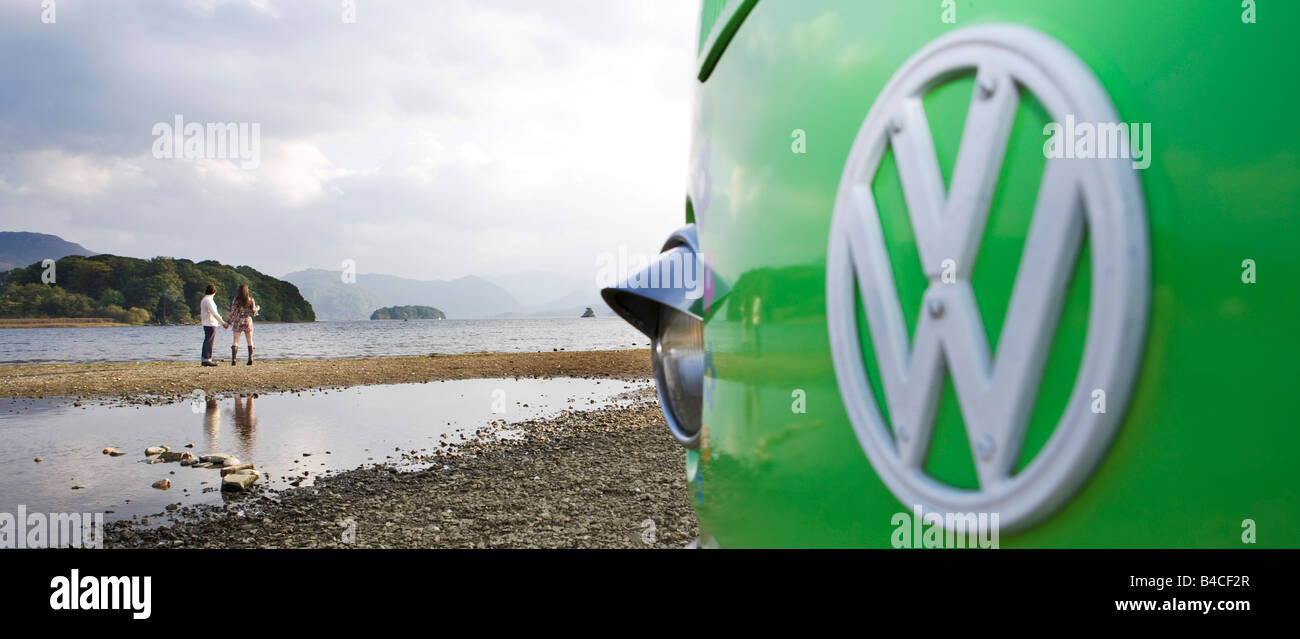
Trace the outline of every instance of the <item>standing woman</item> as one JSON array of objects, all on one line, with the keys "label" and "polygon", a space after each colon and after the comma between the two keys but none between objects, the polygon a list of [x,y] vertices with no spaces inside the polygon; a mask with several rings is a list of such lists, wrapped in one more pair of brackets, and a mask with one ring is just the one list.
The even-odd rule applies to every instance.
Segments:
[{"label": "standing woman", "polygon": [[232,356],[231,365],[236,365],[239,335],[243,331],[248,349],[248,356],[247,365],[253,365],[252,318],[258,314],[259,309],[249,292],[247,284],[240,286],[236,295],[231,303],[228,321],[233,333]]}]

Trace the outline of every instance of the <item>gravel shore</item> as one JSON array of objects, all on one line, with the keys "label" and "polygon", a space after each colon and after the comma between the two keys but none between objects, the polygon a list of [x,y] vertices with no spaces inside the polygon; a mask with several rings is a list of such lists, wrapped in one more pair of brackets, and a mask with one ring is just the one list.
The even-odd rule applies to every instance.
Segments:
[{"label": "gravel shore", "polygon": [[[533,547],[550,548],[681,548],[698,536],[696,519],[686,491],[683,451],[668,432],[652,388],[636,392],[631,403],[594,411],[567,411],[556,417],[508,425],[513,437],[487,436],[429,454],[404,453],[396,463],[366,466],[321,477],[312,485],[273,492],[255,483],[250,493],[230,495],[221,505],[187,506],[153,522],[122,520],[106,525],[105,546],[121,548],[435,548]],[[143,403],[178,401],[200,388],[209,396],[452,379],[562,376],[643,379],[652,374],[648,350],[630,350],[279,361],[211,368],[168,362],[0,367],[0,397],[63,397],[72,400]],[[464,424],[474,430],[485,424]]]},{"label": "gravel shore", "polygon": [[630,406],[564,415],[510,426],[522,430],[522,438],[467,442],[451,451],[405,459],[402,465],[420,464],[421,470],[402,470],[393,465],[365,467],[319,479],[315,485],[273,493],[259,491],[231,498],[222,505],[183,508],[176,523],[152,529],[121,520],[107,526],[105,547],[242,548],[681,548],[699,535],[685,485],[683,452],[669,433],[650,389]]},{"label": "gravel shore", "polygon": [[652,374],[649,350],[569,351],[529,353],[499,353],[346,359],[258,361],[254,366],[224,364],[216,367],[202,367],[193,362],[100,363],[67,365],[0,366],[0,398],[67,397],[77,399],[111,399],[143,402],[184,400],[196,389],[210,396],[232,393],[269,392],[456,379],[506,377],[606,377],[623,379],[646,378]]}]

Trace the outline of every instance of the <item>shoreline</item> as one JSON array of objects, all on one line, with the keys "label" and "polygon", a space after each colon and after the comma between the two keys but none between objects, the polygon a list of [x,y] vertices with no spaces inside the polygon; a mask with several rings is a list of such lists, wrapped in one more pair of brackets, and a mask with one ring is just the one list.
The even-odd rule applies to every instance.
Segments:
[{"label": "shoreline", "polygon": [[0,318],[0,329],[29,328],[84,328],[107,327],[129,327],[137,325],[110,321],[106,321],[101,318]]},{"label": "shoreline", "polygon": [[105,526],[105,548],[682,548],[698,536],[698,525],[685,482],[682,449],[670,435],[652,391],[643,391],[633,405],[575,412],[510,425],[523,433],[520,439],[477,439],[403,461],[428,464],[421,470],[404,470],[392,463],[369,465],[318,478],[312,486],[273,491],[255,489],[252,493],[233,496],[220,505],[187,506],[156,528],[121,519]]},{"label": "shoreline", "polygon": [[57,398],[146,402],[171,402],[186,399],[197,389],[210,396],[234,393],[293,392],[308,389],[498,377],[598,377],[624,379],[643,379],[653,376],[649,349],[604,351],[565,351],[522,353],[492,353],[311,360],[270,360],[232,366],[227,361],[215,367],[201,367],[195,362],[154,362],[16,365],[0,367],[0,398]]},{"label": "shoreline", "polygon": [[[493,423],[465,423],[464,428],[479,435],[468,440],[317,476],[311,485],[273,489],[256,484],[250,492],[225,494],[222,503],[184,506],[142,519],[120,519],[105,524],[105,548],[682,548],[700,535],[686,480],[682,449],[667,428],[653,387],[632,392],[631,403],[592,410],[566,410],[557,415],[498,427]],[[204,368],[192,363],[171,362],[14,366],[0,368],[0,397],[158,404],[187,400],[195,387],[212,396],[462,379],[572,377],[629,380],[652,377],[650,351],[638,350],[474,354],[325,360],[284,360]],[[501,427],[517,433],[519,437],[495,437]],[[351,533],[344,536],[344,523],[351,522]]]}]

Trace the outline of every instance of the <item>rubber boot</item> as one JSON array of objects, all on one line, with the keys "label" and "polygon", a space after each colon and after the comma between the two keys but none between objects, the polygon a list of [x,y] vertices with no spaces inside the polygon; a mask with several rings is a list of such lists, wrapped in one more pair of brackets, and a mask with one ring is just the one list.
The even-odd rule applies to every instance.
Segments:
[{"label": "rubber boot", "polygon": [[238,345],[232,345],[232,354],[231,365],[233,366],[237,364],[237,359]]},{"label": "rubber boot", "polygon": [[250,345],[248,348],[248,354],[247,365],[253,365],[253,353],[254,347]]}]

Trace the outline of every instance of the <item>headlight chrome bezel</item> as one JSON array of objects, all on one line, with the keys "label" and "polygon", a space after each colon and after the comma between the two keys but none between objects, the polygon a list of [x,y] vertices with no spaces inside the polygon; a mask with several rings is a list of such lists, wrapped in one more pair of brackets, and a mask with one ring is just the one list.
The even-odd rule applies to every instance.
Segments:
[{"label": "headlight chrome bezel", "polygon": [[[698,302],[703,286],[704,267],[701,262],[695,225],[689,224],[674,232],[663,246],[660,253],[645,269],[615,286],[602,289],[602,297],[612,309],[650,339],[657,393],[665,419],[673,435],[683,446],[693,449],[699,446],[702,416],[704,361],[703,320],[698,311]],[[677,277],[648,277],[648,272],[682,273]],[[672,261],[681,261],[685,267],[675,271]],[[646,287],[642,282],[653,282],[658,285]],[[697,270],[688,277],[687,268]]]},{"label": "headlight chrome bezel", "polygon": [[668,307],[662,307],[659,325],[659,335],[652,343],[654,368],[657,392],[670,429],[677,440],[689,449],[698,446],[702,420],[704,361],[703,334],[703,322],[698,318]]}]

